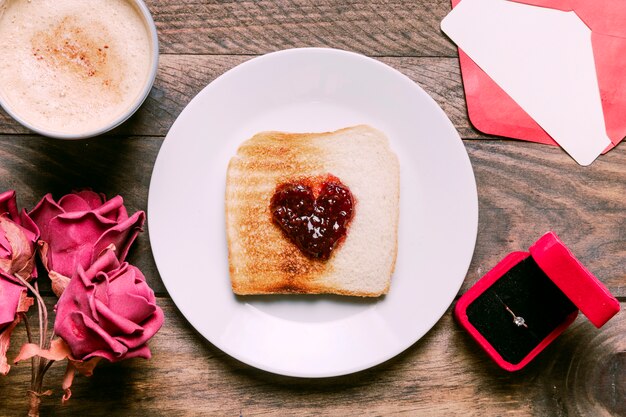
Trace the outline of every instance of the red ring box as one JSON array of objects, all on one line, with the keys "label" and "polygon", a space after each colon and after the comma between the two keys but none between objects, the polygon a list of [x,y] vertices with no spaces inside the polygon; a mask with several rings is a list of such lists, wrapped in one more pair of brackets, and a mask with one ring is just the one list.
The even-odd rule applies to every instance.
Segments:
[{"label": "red ring box", "polygon": [[620,305],[601,282],[583,266],[553,232],[548,232],[529,248],[529,252],[512,252],[501,261],[460,298],[455,307],[454,314],[459,322],[499,366],[509,371],[515,371],[523,368],[574,321],[580,310],[598,329],[619,311]]}]

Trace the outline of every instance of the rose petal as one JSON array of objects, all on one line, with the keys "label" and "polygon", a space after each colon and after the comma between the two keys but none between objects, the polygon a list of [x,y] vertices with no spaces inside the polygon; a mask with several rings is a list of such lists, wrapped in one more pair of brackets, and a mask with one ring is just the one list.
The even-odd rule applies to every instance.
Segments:
[{"label": "rose petal", "polygon": [[[7,238],[4,232],[0,229],[0,260],[2,259],[6,260],[7,266],[9,261],[10,263],[10,258],[12,254],[12,249],[10,243]],[[6,268],[3,264],[0,268],[3,268],[3,270],[8,268],[8,265]]]},{"label": "rose petal", "polygon": [[98,217],[92,212],[86,212],[78,216],[74,215],[60,215],[52,219],[49,224],[50,234],[47,241],[49,246],[47,257],[49,268],[65,276],[72,277],[79,266],[86,268],[91,264],[94,258],[94,246],[98,240],[106,231],[115,226],[114,222]]},{"label": "rose petal", "polygon": [[53,293],[59,298],[65,290],[68,285],[71,279],[67,277],[54,271],[49,271],[49,277],[51,281]]},{"label": "rose petal", "polygon": [[9,279],[5,274],[0,273],[0,330],[15,320],[18,309],[26,291],[26,288]]},{"label": "rose petal", "polygon": [[126,212],[123,205],[123,198],[120,196],[116,196],[99,207],[93,210],[95,213],[106,218],[114,221],[119,222],[120,210],[124,211],[122,214]]},{"label": "rose petal", "polygon": [[62,389],[64,390],[64,394],[62,397],[62,404],[66,403],[71,397],[72,393],[70,389],[73,383],[74,378],[76,369],[73,364],[72,361],[68,361],[62,383]]},{"label": "rose petal", "polygon": [[98,363],[101,359],[100,357],[96,357],[86,361],[81,361],[70,359],[68,359],[68,362],[62,383],[62,387],[64,391],[64,394],[62,398],[62,403],[67,402],[70,398],[72,394],[70,389],[73,382],[76,371],[88,377],[92,375],[94,369]]},{"label": "rose petal", "polygon": [[26,289],[25,288],[21,295],[18,304],[16,312],[19,313],[23,313],[27,312],[30,307],[34,304],[34,299],[33,297],[29,297],[28,298]]},{"label": "rose petal", "polygon": [[62,317],[76,310],[89,312],[92,316],[95,310],[95,308],[91,300],[94,290],[94,286],[89,275],[79,267],[79,271],[74,280],[70,280],[68,285],[59,299],[56,308],[56,318],[55,327]]},{"label": "rose petal", "polygon": [[35,266],[34,261],[34,252],[33,241],[29,240],[23,228],[11,220],[4,216],[0,216],[0,229],[4,234],[8,242],[12,252],[9,258],[0,259],[0,269],[7,273],[17,275],[24,279],[29,279]]},{"label": "rose petal", "polygon": [[13,330],[17,325],[20,321],[19,315],[11,324],[4,328],[4,330],[0,331],[0,374],[5,375],[10,371],[10,365],[8,365],[6,354],[10,346],[10,337]]},{"label": "rose petal", "polygon": [[14,328],[20,322],[21,316],[17,313],[25,313],[34,301],[31,297],[28,297],[26,288],[7,279],[6,275],[0,272],[0,373],[5,375],[9,372],[10,368],[7,361],[6,354],[10,345],[10,337]]},{"label": "rose petal", "polygon": [[73,356],[78,359],[87,359],[94,356],[94,352],[102,352],[96,355],[105,358],[112,362],[117,360],[122,357],[128,351],[127,347],[108,334],[96,323],[82,312],[75,311],[66,315],[64,319],[60,322],[55,322],[55,332],[68,343],[72,351]]},{"label": "rose petal", "polygon": [[33,252],[32,256],[26,260],[21,269],[15,270],[13,274],[27,281],[31,280],[31,277],[36,277],[35,253]]},{"label": "rose petal", "polygon": [[109,245],[114,244],[117,249],[117,256],[121,263],[124,261],[132,244],[140,232],[145,221],[145,212],[139,211],[134,214],[130,217],[116,226],[111,228],[104,233],[96,243],[94,249],[94,253],[97,255]]},{"label": "rose petal", "polygon": [[131,335],[142,332],[142,327],[118,314],[110,309],[103,303],[97,300],[96,299],[95,306],[98,312],[98,323],[100,327],[109,334],[115,336],[116,338],[121,335]]},{"label": "rose petal", "polygon": [[64,390],[64,394],[62,397],[62,404],[68,401],[71,397],[72,393],[70,387],[72,386],[75,374],[76,369],[72,362],[68,360],[68,361],[62,383],[62,389]]},{"label": "rose petal", "polygon": [[6,214],[11,218],[17,218],[18,214],[16,198],[16,194],[14,190],[10,190],[0,194],[0,215]]},{"label": "rose petal", "polygon": [[51,194],[46,194],[32,210],[27,214],[37,226],[39,229],[41,239],[47,242],[49,239],[49,224],[51,219],[63,213],[63,209],[54,201]]},{"label": "rose petal", "polygon": [[70,388],[73,381],[73,378],[74,374],[72,373],[70,378],[64,377],[63,384],[69,384],[68,388],[64,389],[64,394],[62,397],[62,404],[65,404],[71,397],[72,393]]},{"label": "rose petal", "polygon": [[82,375],[89,377],[93,375],[93,371],[96,366],[103,358],[97,357],[85,361],[70,359],[70,361],[78,372]]},{"label": "rose petal", "polygon": [[108,280],[106,272],[99,272],[93,280],[90,289],[92,291],[87,293],[90,311],[90,315],[96,322],[100,322],[100,319],[98,309],[96,305],[98,302],[108,304]]},{"label": "rose petal", "polygon": [[57,338],[51,341],[50,349],[42,349],[39,345],[32,343],[27,343],[22,346],[18,355],[14,360],[15,365],[16,364],[21,361],[29,359],[35,356],[38,356],[53,361],[59,361],[71,357],[71,351],[66,343],[61,339]]},{"label": "rose petal", "polygon": [[[123,287],[114,292],[110,291],[108,306],[119,315],[136,323],[140,323],[144,321],[152,315],[156,309],[156,306],[154,302],[154,295],[151,299],[145,297],[140,294],[134,294],[137,289],[130,287]],[[124,292],[124,288],[128,288],[126,292]]]},{"label": "rose petal", "polygon": [[83,212],[90,211],[92,208],[89,201],[87,201],[78,194],[68,194],[59,199],[58,204],[66,213],[71,212]]},{"label": "rose petal", "polygon": [[102,273],[104,271],[110,271],[118,269],[120,266],[120,262],[116,256],[114,247],[107,247],[101,252],[99,257],[95,261],[84,273],[84,281],[90,283],[95,278],[98,273]]},{"label": "rose petal", "polygon": [[121,206],[118,211],[116,221],[120,223],[127,220],[129,217],[125,206]]},{"label": "rose petal", "polygon": [[141,333],[127,336],[118,336],[117,339],[122,343],[132,349],[144,344],[154,336],[162,326],[164,319],[163,311],[157,306],[155,306],[155,311],[150,317],[141,323],[143,331]]},{"label": "rose petal", "polygon": [[106,201],[106,197],[104,194],[95,192],[91,190],[86,189],[73,193],[79,196],[89,205],[90,209],[96,209],[102,205]]},{"label": "rose petal", "polygon": [[152,356],[149,347],[145,344],[142,345],[134,349],[130,350],[124,355],[123,359],[130,359],[135,358],[150,359]]},{"label": "rose petal", "polygon": [[48,243],[40,239],[37,243],[38,253],[43,265],[48,272],[50,272],[50,270],[48,258],[49,247]]},{"label": "rose petal", "polygon": [[19,222],[15,221],[22,227],[25,234],[28,240],[34,243],[38,242],[39,236],[39,230],[37,226],[33,221],[28,215],[25,209],[20,213]]}]

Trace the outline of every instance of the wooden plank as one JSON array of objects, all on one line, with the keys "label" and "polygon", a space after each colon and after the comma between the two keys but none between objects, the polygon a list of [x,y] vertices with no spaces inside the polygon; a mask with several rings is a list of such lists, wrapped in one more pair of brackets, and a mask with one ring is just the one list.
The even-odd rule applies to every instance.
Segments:
[{"label": "wooden plank", "polygon": [[[465,141],[472,162],[477,182],[480,208],[479,230],[474,258],[462,289],[466,289],[511,251],[526,250],[540,235],[549,230],[555,230],[586,266],[593,272],[617,295],[626,296],[626,274],[623,269],[626,258],[626,224],[623,220],[626,202],[621,196],[626,194],[626,146],[621,146],[602,157],[589,167],[580,167],[559,149],[535,144],[506,141]],[[73,189],[88,187],[112,197],[118,193],[124,197],[129,211],[146,210],[149,184],[152,170],[162,139],[147,137],[111,137],[78,141],[62,141],[31,136],[0,136],[0,190],[17,189],[20,206],[31,208],[48,191],[59,197]],[[152,257],[149,242],[149,225],[145,225],[146,233],[141,234],[129,256],[129,261],[140,267],[157,293],[161,294],[165,291]],[[181,201],[181,213],[186,209]]]},{"label": "wooden plank", "polygon": [[[559,338],[522,371],[509,373],[498,368],[475,343],[453,320],[450,312],[422,339],[400,355],[372,369],[351,375],[318,380],[283,377],[256,370],[224,354],[192,330],[169,299],[158,299],[166,314],[166,324],[151,342],[153,357],[150,361],[132,360],[100,365],[91,378],[77,376],[73,389],[73,396],[66,406],[60,405],[63,364],[54,364],[46,379],[46,387],[54,389],[52,397],[44,399],[42,415],[68,416],[75,415],[191,416],[202,415],[238,416],[369,416],[420,415],[439,416],[462,415],[472,416],[497,415],[525,416],[530,415],[604,416],[623,415],[626,411],[623,399],[626,394],[626,317],[618,314],[599,331],[582,316]],[[30,375],[28,363],[13,367],[9,376],[0,378],[0,390],[3,394],[3,414],[22,415],[26,403],[24,396]],[[12,353],[25,335],[21,326],[16,332]]]},{"label": "wooden plank", "polygon": [[507,254],[513,251],[525,250],[544,233],[550,230],[555,231],[583,263],[617,295],[625,296],[626,273],[624,267],[626,260],[626,225],[624,218],[626,187],[626,145],[622,144],[616,149],[602,156],[589,167],[580,167],[559,149],[530,143],[517,142],[465,141],[473,166],[478,187],[479,203],[479,228],[475,255],[463,288],[468,288]]},{"label": "wooden plank", "polygon": [[455,46],[441,31],[439,27],[441,21],[451,8],[449,0],[394,0],[382,2],[373,2],[365,0],[290,0],[286,1],[256,0],[205,1],[191,0],[176,2],[164,0],[146,1],[153,14],[159,33],[161,51],[165,53],[188,54],[260,54],[282,49],[298,47],[330,47],[350,50],[380,56],[455,56]]},{"label": "wooden plank", "polygon": [[[252,58],[252,56],[194,56],[162,55],[160,61],[160,67],[155,85],[143,106],[129,121],[113,131],[108,135],[133,135],[164,136],[180,113],[193,97],[205,86],[224,72],[239,64]],[[472,127],[467,116],[458,62],[456,58],[392,58],[378,58],[383,62],[397,69],[408,76],[424,88],[438,103],[448,115],[463,137],[468,138],[486,137]],[[0,109],[0,134],[23,134],[29,132]]]}]

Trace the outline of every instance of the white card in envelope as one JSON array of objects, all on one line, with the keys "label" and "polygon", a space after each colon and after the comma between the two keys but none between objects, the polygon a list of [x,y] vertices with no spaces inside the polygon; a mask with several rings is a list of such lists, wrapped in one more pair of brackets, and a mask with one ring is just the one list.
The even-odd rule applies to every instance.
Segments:
[{"label": "white card in envelope", "polygon": [[567,152],[581,165],[590,165],[611,142],[606,132],[591,43],[591,31],[574,12],[568,12],[516,3],[505,0],[462,0],[442,22],[442,30],[550,135]]}]

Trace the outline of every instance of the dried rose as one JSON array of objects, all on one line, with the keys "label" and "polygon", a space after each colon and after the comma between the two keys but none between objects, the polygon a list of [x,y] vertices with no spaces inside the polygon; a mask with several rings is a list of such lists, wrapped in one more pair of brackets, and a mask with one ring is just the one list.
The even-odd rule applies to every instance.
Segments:
[{"label": "dried rose", "polygon": [[[27,215],[25,211],[19,213],[17,208],[15,192],[11,190],[0,194],[0,271],[4,272],[10,276],[15,275],[20,277],[26,281],[36,276],[35,259],[35,243],[39,236],[39,231],[37,227]],[[20,282],[15,277],[13,281]]]},{"label": "dried rose", "polygon": [[27,296],[27,289],[20,280],[29,280],[36,276],[35,259],[35,243],[38,239],[39,233],[37,226],[28,218],[25,211],[19,213],[17,208],[15,191],[0,192],[0,374],[7,374],[10,368],[7,362],[6,354],[9,347],[11,333],[21,319],[20,314],[26,312],[33,303],[33,299]]},{"label": "dried rose", "polygon": [[20,320],[20,313],[25,313],[33,303],[33,299],[27,296],[27,288],[15,282],[15,278],[9,276],[3,272],[0,272],[0,374],[6,375],[10,368],[7,362],[6,354],[9,347],[11,333]]},{"label": "dried rose", "polygon": [[79,267],[88,268],[105,248],[112,244],[117,248],[116,253],[119,260],[123,262],[131,245],[140,231],[145,219],[145,212],[139,211],[129,217],[121,196],[117,196],[107,201],[103,195],[90,191],[82,191],[63,196],[57,203],[49,193],[28,214],[41,231],[40,243],[40,255],[52,281],[54,293],[59,296]]},{"label": "dried rose", "polygon": [[125,262],[119,263],[113,248],[108,248],[101,255],[85,272],[81,266],[59,299],[56,308],[55,333],[67,343],[75,359],[85,361],[97,357],[105,358],[112,362],[134,357],[150,358],[151,354],[146,342],[157,332],[163,323],[163,312],[155,303],[154,293],[147,284],[143,275],[139,269]]}]

